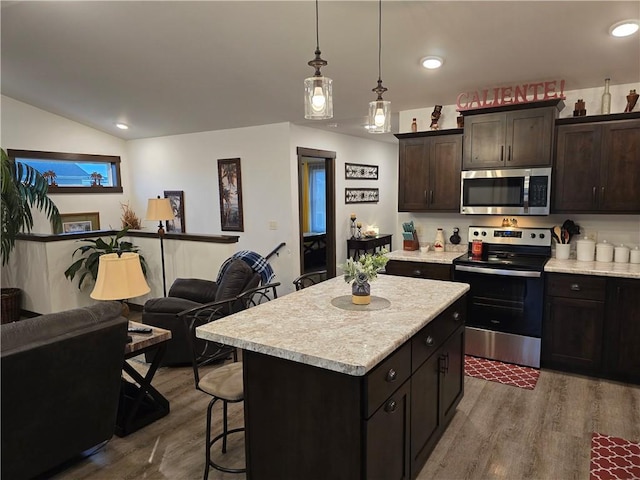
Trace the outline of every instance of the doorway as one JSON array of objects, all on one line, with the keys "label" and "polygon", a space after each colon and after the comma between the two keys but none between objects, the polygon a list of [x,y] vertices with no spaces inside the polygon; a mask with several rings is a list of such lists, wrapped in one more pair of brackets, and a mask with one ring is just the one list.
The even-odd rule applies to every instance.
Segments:
[{"label": "doorway", "polygon": [[321,270],[327,270],[327,278],[333,278],[336,274],[335,196],[335,152],[297,147],[298,163],[299,236],[301,274]]}]

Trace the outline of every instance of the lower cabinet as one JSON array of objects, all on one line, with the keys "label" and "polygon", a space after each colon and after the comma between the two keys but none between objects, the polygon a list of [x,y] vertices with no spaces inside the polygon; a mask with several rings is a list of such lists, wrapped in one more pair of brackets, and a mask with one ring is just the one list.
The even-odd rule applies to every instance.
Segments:
[{"label": "lower cabinet", "polygon": [[453,277],[453,269],[452,264],[442,264],[422,262],[395,260],[390,260],[385,267],[385,271],[387,274],[400,276],[452,281]]},{"label": "lower cabinet", "polygon": [[542,366],[546,367],[640,383],[640,280],[566,274],[547,274],[546,294],[546,308],[543,326]]}]

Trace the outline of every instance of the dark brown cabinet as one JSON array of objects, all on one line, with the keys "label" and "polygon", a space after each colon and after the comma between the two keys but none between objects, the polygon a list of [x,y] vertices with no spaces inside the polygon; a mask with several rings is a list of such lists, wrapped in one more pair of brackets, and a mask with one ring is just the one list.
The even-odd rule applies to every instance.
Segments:
[{"label": "dark brown cabinet", "polygon": [[450,281],[453,279],[453,266],[450,264],[438,264],[434,263],[418,262],[399,260],[390,260],[385,267],[386,274],[401,276]]},{"label": "dark brown cabinet", "polygon": [[459,129],[430,132],[396,135],[399,140],[399,176],[398,211],[459,211],[460,191],[460,178],[462,155],[462,135]]},{"label": "dark brown cabinet", "polygon": [[640,383],[640,317],[640,280],[554,273],[547,275],[546,311],[543,326],[542,367],[571,371]]},{"label": "dark brown cabinet", "polygon": [[582,120],[564,119],[558,121],[556,134],[557,142],[552,196],[554,212],[563,212],[640,213],[640,124],[640,114],[632,113],[606,116],[606,120],[587,122]]},{"label": "dark brown cabinet", "polygon": [[537,108],[530,108],[489,113],[479,113],[483,110],[463,112],[465,116],[463,158],[463,170],[478,169],[551,166],[554,124],[558,111],[557,106],[545,106]]}]

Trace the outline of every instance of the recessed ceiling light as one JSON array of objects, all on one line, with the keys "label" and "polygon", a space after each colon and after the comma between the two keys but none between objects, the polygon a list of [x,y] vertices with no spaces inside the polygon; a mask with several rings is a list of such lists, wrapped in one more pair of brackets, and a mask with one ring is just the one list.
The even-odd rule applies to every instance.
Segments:
[{"label": "recessed ceiling light", "polygon": [[120,129],[125,130],[129,129],[129,126],[123,123],[116,123],[116,127]]},{"label": "recessed ceiling light", "polygon": [[436,56],[429,56],[422,58],[420,62],[423,67],[429,69],[436,69],[441,67],[444,61],[443,58]]},{"label": "recessed ceiling light", "polygon": [[612,36],[617,37],[624,37],[629,36],[637,32],[639,28],[639,24],[638,20],[634,19],[630,19],[615,23],[610,27],[609,32]]}]

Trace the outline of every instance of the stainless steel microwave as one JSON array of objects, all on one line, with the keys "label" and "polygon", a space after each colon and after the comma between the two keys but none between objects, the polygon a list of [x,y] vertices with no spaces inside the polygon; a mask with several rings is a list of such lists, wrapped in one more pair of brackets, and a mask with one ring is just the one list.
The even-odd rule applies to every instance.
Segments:
[{"label": "stainless steel microwave", "polygon": [[465,214],[527,215],[546,215],[550,214],[551,168],[528,168],[524,169],[478,170],[461,171],[461,194],[460,213]]}]

